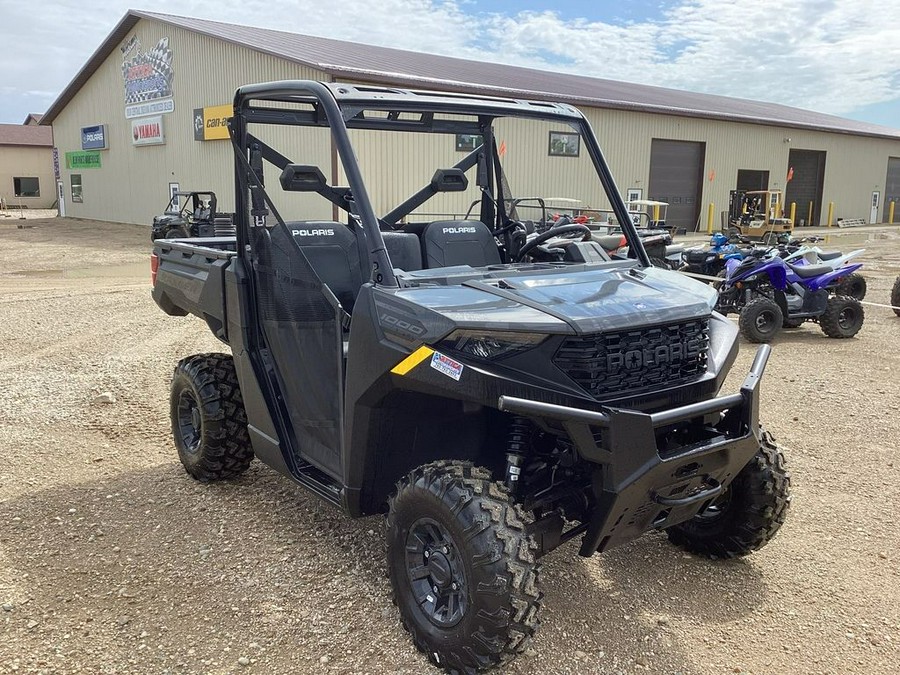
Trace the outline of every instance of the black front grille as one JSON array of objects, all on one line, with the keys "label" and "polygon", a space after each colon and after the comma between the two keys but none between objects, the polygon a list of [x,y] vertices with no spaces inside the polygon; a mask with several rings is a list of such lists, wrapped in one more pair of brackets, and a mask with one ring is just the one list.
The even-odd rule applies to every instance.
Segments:
[{"label": "black front grille", "polygon": [[685,322],[588,336],[570,337],[565,340],[554,357],[554,364],[592,396],[597,399],[609,398],[665,386],[681,384],[706,372],[709,340],[709,318]]}]

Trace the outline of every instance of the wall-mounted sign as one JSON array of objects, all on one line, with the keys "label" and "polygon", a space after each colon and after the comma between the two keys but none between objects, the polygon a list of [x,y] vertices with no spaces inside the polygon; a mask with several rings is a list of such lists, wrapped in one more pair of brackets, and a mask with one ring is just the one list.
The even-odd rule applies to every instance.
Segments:
[{"label": "wall-mounted sign", "polygon": [[132,132],[132,141],[134,146],[155,145],[160,145],[165,143],[163,118],[160,114],[159,116],[141,118],[132,120],[131,124]]},{"label": "wall-mounted sign", "polygon": [[81,128],[81,146],[83,150],[108,150],[106,125],[95,125]]},{"label": "wall-mounted sign", "polygon": [[56,180],[60,180],[60,172],[59,151],[57,147],[52,147],[52,158],[54,170],[54,175]]},{"label": "wall-mounted sign", "polygon": [[101,155],[99,151],[74,151],[65,153],[66,169],[84,169],[101,168]]},{"label": "wall-mounted sign", "polygon": [[227,122],[233,115],[233,104],[226,104],[216,106],[194,109],[194,141],[205,141],[229,138]]},{"label": "wall-mounted sign", "polygon": [[123,58],[122,68],[125,94],[125,115],[127,119],[146,115],[170,113],[174,111],[174,84],[173,53],[169,46],[169,37],[162,37],[152,49],[142,53],[140,39],[134,34],[120,48]]}]

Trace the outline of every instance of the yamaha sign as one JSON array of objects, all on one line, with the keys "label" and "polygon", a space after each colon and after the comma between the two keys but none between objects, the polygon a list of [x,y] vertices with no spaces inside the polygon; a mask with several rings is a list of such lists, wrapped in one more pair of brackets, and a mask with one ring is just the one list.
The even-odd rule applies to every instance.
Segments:
[{"label": "yamaha sign", "polygon": [[145,117],[132,120],[131,124],[132,130],[132,142],[134,146],[160,145],[165,143],[163,120],[163,116],[155,116],[153,117]]},{"label": "yamaha sign", "polygon": [[82,150],[104,150],[108,149],[108,139],[106,125],[95,125],[81,128],[81,146]]}]

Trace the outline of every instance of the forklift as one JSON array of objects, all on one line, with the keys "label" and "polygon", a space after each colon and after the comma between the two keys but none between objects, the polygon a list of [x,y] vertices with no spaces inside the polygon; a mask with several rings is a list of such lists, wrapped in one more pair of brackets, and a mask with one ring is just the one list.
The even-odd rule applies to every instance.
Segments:
[{"label": "forklift", "polygon": [[757,190],[753,191],[731,190],[729,202],[729,235],[773,244],[783,237],[789,237],[793,230],[793,220],[782,215],[781,210],[783,202],[781,190]]}]

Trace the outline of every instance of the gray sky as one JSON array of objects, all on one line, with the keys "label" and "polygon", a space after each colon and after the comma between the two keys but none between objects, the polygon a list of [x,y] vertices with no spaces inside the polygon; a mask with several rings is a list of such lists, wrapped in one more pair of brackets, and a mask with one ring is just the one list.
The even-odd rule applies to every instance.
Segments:
[{"label": "gray sky", "polygon": [[44,112],[129,8],[213,19],[375,44],[717,94],[776,102],[900,128],[900,2],[896,0],[659,0],[555,2],[536,0],[460,0],[454,3],[431,0],[342,0],[333,3],[307,0],[157,0],[150,6],[122,0],[36,0],[0,0],[0,122],[21,123],[28,112]]}]

